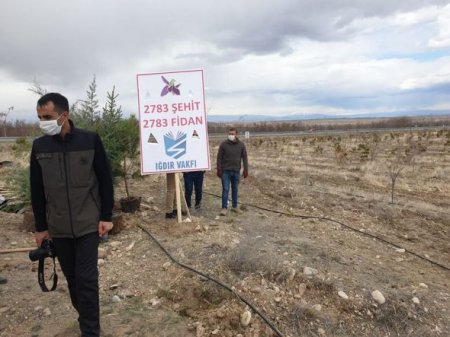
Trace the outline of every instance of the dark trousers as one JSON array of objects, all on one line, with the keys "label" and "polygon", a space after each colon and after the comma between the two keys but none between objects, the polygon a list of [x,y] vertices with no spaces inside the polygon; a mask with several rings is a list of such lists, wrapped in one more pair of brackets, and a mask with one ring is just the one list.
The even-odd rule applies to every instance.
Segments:
[{"label": "dark trousers", "polygon": [[195,205],[200,205],[202,198],[202,187],[204,176],[204,171],[198,171],[196,172],[187,172],[183,174],[184,180],[185,192],[185,196],[186,202],[188,207],[191,207],[191,198],[194,186],[195,190]]},{"label": "dark trousers", "polygon": [[81,337],[96,337],[100,336],[99,294],[99,288],[98,281],[99,275],[97,266],[99,237],[98,232],[94,232],[75,239],[57,238],[53,238],[56,253],[63,272],[67,280],[71,299],[74,308],[78,311],[79,319],[78,317],[81,333]]}]

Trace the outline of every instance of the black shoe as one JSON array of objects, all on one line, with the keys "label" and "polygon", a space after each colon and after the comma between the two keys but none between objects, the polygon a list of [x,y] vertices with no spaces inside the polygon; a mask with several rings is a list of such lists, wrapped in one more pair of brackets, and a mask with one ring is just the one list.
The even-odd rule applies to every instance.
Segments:
[{"label": "black shoe", "polygon": [[173,219],[177,217],[176,211],[175,213],[173,212],[169,213],[165,213],[165,218],[168,219]]},{"label": "black shoe", "polygon": [[7,279],[1,276],[0,277],[0,284],[6,284],[7,283]]},{"label": "black shoe", "polygon": [[195,207],[196,211],[197,210],[201,208],[201,204],[196,204]]}]

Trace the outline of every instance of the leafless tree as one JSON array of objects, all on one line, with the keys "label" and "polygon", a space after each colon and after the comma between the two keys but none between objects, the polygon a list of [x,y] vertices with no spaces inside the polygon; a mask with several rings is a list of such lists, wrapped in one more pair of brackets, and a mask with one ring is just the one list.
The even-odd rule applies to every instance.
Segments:
[{"label": "leafless tree", "polygon": [[0,112],[0,118],[2,122],[4,134],[4,138],[5,137],[7,136],[6,131],[7,118],[9,114],[14,108],[13,106],[10,106],[7,111]]},{"label": "leafless tree", "polygon": [[41,97],[45,95],[47,93],[47,89],[43,88],[41,84],[35,79],[34,78],[32,85],[27,89],[30,91],[36,94]]},{"label": "leafless tree", "polygon": [[391,203],[394,203],[394,193],[395,185],[397,181],[398,178],[405,167],[406,163],[405,156],[397,149],[395,150],[394,150],[391,157],[387,161],[387,171],[389,175],[390,179],[391,187]]}]

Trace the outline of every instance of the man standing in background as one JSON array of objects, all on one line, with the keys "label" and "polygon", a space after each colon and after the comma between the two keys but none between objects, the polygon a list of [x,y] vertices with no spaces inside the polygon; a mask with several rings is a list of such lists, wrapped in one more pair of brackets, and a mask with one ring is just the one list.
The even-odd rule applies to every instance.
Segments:
[{"label": "man standing in background", "polygon": [[217,175],[222,181],[222,207],[220,215],[224,216],[227,214],[228,206],[228,197],[231,183],[232,197],[232,211],[238,213],[243,213],[238,207],[238,186],[240,177],[241,163],[242,160],[244,168],[242,177],[247,178],[248,174],[248,162],[245,144],[238,139],[238,132],[236,128],[230,128],[228,134],[228,139],[220,144],[217,157]]}]

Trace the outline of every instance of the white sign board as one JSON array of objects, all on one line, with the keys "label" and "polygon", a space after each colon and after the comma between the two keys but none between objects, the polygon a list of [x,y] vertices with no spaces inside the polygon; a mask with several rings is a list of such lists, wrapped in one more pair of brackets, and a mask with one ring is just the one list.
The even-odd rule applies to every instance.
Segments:
[{"label": "white sign board", "polygon": [[141,173],[146,174],[193,171],[210,169],[210,161],[204,91],[203,70],[192,70],[190,71],[181,71],[160,73],[138,74],[137,79],[139,114],[141,154]]}]

